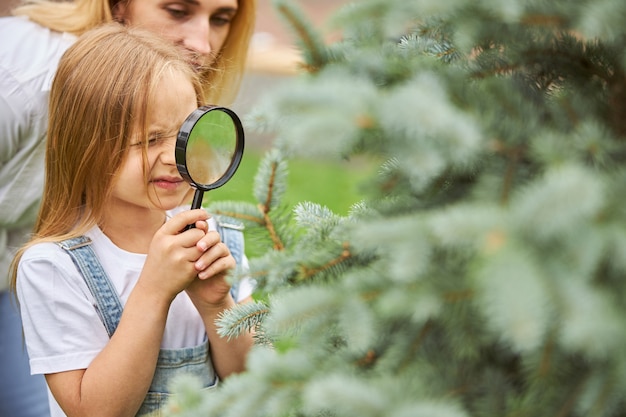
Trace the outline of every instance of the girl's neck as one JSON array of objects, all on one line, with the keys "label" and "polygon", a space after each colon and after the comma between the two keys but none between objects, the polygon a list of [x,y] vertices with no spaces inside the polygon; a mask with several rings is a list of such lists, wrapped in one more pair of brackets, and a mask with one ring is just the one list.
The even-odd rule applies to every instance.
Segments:
[{"label": "girl's neck", "polygon": [[159,228],[163,225],[166,220],[166,215],[164,211],[154,210],[139,218],[132,216],[118,216],[110,218],[114,216],[107,216],[103,224],[99,225],[102,231],[115,245],[124,250],[133,253],[148,253],[148,249],[154,235]]}]

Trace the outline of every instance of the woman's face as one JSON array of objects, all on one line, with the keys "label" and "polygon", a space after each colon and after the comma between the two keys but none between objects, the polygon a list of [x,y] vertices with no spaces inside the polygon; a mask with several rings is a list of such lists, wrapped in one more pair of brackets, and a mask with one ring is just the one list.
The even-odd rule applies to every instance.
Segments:
[{"label": "woman's face", "polygon": [[231,28],[231,23],[238,10],[238,0],[129,0],[120,2],[113,8],[113,14],[116,19],[129,25],[143,27],[173,41],[177,45],[181,47],[185,53],[188,61],[196,68],[210,65],[223,46]]}]

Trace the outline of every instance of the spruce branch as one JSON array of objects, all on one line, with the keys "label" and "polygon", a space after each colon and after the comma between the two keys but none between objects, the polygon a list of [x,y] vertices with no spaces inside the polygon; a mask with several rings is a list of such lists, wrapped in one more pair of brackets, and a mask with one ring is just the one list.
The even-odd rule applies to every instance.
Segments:
[{"label": "spruce branch", "polygon": [[257,206],[264,217],[265,221],[265,217],[271,210],[274,193],[274,187],[276,179],[276,170],[278,166],[278,163],[273,163],[271,167],[271,173],[268,180],[267,185],[267,192],[265,201],[261,203]]},{"label": "spruce branch", "polygon": [[322,265],[314,267],[303,265],[300,266],[299,280],[307,280],[321,273],[329,270],[343,263],[352,258],[352,254],[350,250],[350,245],[347,241],[342,244],[343,249],[340,254],[340,255],[332,259],[326,263]]},{"label": "spruce branch", "polygon": [[284,250],[285,248],[278,234],[277,233],[271,218],[269,215],[269,207],[270,206],[266,205],[258,204],[259,210],[262,214],[263,218],[262,225],[266,228],[273,243],[274,249],[279,250]]},{"label": "spruce branch", "polygon": [[[248,210],[238,214],[234,213],[233,217],[240,218],[241,220],[253,222],[256,226],[260,226],[266,230],[273,245],[273,249],[284,250],[285,245],[279,233],[279,230],[275,227],[272,215],[278,210],[278,219],[280,219],[280,214],[281,200],[286,189],[287,179],[287,164],[281,151],[276,148],[274,148],[266,153],[259,166],[258,171],[254,179],[254,184],[253,193],[257,201],[256,205]],[[239,207],[232,207],[236,209]]]},{"label": "spruce branch", "polygon": [[238,304],[232,308],[220,314],[216,320],[218,327],[218,334],[222,337],[229,339],[235,338],[247,331],[252,331],[257,330],[269,312],[268,308],[264,303],[258,302],[244,303]]},{"label": "spruce branch", "polygon": [[538,375],[541,377],[547,375],[552,367],[552,357],[554,350],[555,346],[554,341],[552,335],[544,345],[541,358],[540,365],[538,371]]},{"label": "spruce branch", "polygon": [[575,385],[569,396],[566,400],[562,405],[561,409],[557,411],[556,417],[566,417],[572,415],[572,411],[575,407],[578,400],[582,392],[585,385],[586,385],[589,378],[589,374],[579,380]]},{"label": "spruce branch", "polygon": [[607,404],[612,404],[611,398],[610,398],[615,391],[621,389],[616,384],[612,375],[606,376],[606,378],[598,395],[596,400],[590,409],[591,411],[588,415],[601,415],[607,412]]},{"label": "spruce branch", "polygon": [[411,361],[424,342],[427,337],[431,332],[433,328],[433,320],[428,320],[422,327],[422,328],[413,342],[410,348],[407,352],[404,359],[400,364],[399,369],[407,369],[411,365]]},{"label": "spruce branch", "polygon": [[280,205],[281,199],[286,189],[288,170],[287,163],[283,154],[278,148],[274,148],[267,152],[261,162],[257,173],[254,179],[254,184],[253,193],[260,206],[261,213],[266,214]]},{"label": "spruce branch", "polygon": [[281,0],[274,0],[276,8],[283,18],[289,23],[297,38],[302,45],[306,64],[304,65],[304,69],[312,73],[319,72],[327,63],[329,58],[326,46],[322,40],[300,10],[292,3]]},{"label": "spruce branch", "polygon": [[372,366],[376,361],[378,358],[376,352],[373,350],[368,350],[364,356],[359,359],[356,363],[357,366],[363,368],[368,368]]},{"label": "spruce branch", "polygon": [[521,145],[508,145],[501,140],[493,140],[490,145],[490,149],[497,154],[503,155],[506,160],[506,169],[503,178],[500,196],[500,203],[504,206],[508,204],[511,191],[513,187],[515,176],[521,162],[523,162],[527,152],[527,146],[523,144]]},{"label": "spruce branch", "polygon": [[529,13],[521,17],[520,22],[523,25],[534,27],[541,27],[552,28],[556,30],[562,29],[567,27],[567,20],[562,16],[555,14]]},{"label": "spruce branch", "polygon": [[443,298],[448,303],[456,303],[460,302],[465,301],[474,297],[474,291],[470,289],[458,291],[452,291],[444,293]]},{"label": "spruce branch", "polygon": [[220,215],[226,216],[243,221],[255,223],[260,225],[264,225],[264,218],[242,213],[238,211],[229,211],[216,208],[210,212]]},{"label": "spruce branch", "polygon": [[509,200],[513,182],[520,161],[522,157],[523,150],[519,147],[515,147],[514,149],[509,149],[506,153],[508,158],[507,167],[504,176],[502,189],[500,203],[503,205],[507,205]]},{"label": "spruce branch", "polygon": [[626,140],[626,72],[621,71],[615,75],[609,85],[609,96],[608,100],[610,116],[610,120],[614,131],[622,140]]}]

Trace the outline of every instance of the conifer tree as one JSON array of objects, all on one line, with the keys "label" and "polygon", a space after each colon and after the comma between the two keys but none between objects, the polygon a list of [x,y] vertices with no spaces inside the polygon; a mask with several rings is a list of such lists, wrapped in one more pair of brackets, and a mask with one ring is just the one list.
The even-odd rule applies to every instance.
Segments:
[{"label": "conifer tree", "polygon": [[[259,302],[237,307],[220,321],[225,338],[246,329],[256,328],[259,342],[250,355],[247,371],[226,380],[210,394],[196,392],[192,380],[179,380],[179,398],[170,405],[172,415],[237,417],[324,416],[351,417],[626,416],[626,211],[623,200],[626,193],[626,2],[619,0],[360,0],[339,10],[331,20],[343,33],[342,39],[328,46],[293,1],[274,1],[302,47],[307,72],[272,94],[247,117],[247,128],[277,132],[276,144],[259,168],[253,191],[259,205],[236,202],[215,203],[211,210],[239,218],[268,248],[263,256],[251,260],[252,276],[259,282]],[[289,156],[296,154],[342,159],[365,157],[379,168],[363,187],[365,198],[343,217],[317,204],[302,202],[291,211],[281,201],[287,178]]]}]

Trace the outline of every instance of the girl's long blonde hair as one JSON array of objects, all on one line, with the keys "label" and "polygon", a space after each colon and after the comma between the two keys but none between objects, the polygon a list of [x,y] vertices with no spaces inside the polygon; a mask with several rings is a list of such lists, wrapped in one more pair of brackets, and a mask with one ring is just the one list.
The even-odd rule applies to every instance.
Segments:
[{"label": "girl's long blonde hair", "polygon": [[107,200],[111,192],[114,177],[121,165],[133,136],[147,137],[147,114],[158,83],[165,73],[174,72],[184,74],[194,86],[200,105],[201,87],[197,76],[174,45],[145,30],[125,27],[115,22],[86,32],[66,52],[60,61],[50,92],[48,136],[46,146],[45,180],[42,202],[31,240],[18,251],[11,268],[11,285],[14,290],[19,259],[28,247],[41,242],[59,241],[84,234],[89,229],[103,221]]},{"label": "girl's long blonde hair", "polygon": [[[213,65],[202,74],[203,101],[211,104],[230,105],[236,97],[244,74],[250,40],[254,30],[256,15],[256,0],[238,0],[238,11],[231,24],[231,28],[227,38]],[[80,35],[88,30],[113,20],[112,9],[118,2],[131,0],[75,0],[70,2],[66,1],[40,0],[24,0],[23,4],[12,11],[13,15],[25,15],[31,20],[54,31],[65,32]]]}]

